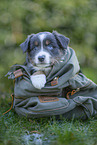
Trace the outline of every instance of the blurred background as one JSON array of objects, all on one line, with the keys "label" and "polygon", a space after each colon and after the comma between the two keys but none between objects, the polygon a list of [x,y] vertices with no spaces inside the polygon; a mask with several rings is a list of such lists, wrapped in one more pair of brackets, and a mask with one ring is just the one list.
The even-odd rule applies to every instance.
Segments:
[{"label": "blurred background", "polygon": [[96,83],[97,83],[97,1],[95,0],[79,0],[81,1],[75,0],[0,0],[0,93],[8,92],[10,93],[13,86],[13,83],[3,76],[10,70],[11,65],[15,64],[17,63],[22,65],[25,60],[25,54],[23,54],[21,48],[18,46],[26,39],[27,35],[31,34],[32,33],[37,33],[41,31],[48,31],[53,32],[51,31],[55,30],[70,38],[70,42],[69,46],[73,48],[76,52],[82,71],[87,77],[91,79]]}]

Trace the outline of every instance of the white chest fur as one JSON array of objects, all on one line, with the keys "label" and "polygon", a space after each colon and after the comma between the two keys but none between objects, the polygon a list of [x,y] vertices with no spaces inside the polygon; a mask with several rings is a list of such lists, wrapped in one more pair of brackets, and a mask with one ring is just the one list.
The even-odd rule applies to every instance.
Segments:
[{"label": "white chest fur", "polygon": [[38,89],[42,89],[45,85],[46,81],[46,77],[44,73],[40,72],[39,73],[41,74],[37,74],[37,71],[35,74],[30,76],[31,81],[34,87]]}]

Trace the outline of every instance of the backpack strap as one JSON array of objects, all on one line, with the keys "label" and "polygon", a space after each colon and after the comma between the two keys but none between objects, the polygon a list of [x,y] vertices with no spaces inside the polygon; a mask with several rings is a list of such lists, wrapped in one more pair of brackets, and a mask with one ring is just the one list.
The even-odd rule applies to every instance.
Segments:
[{"label": "backpack strap", "polygon": [[[8,79],[13,79],[13,80],[24,75],[25,76],[29,78],[30,78],[30,76],[32,72],[33,74],[35,71],[35,69],[33,68],[31,69],[26,66],[22,65],[19,65],[17,64],[12,66],[10,71],[5,75],[5,77],[8,76]],[[29,72],[31,71],[31,73]]]},{"label": "backpack strap", "polygon": [[10,111],[13,107],[14,96],[13,92],[11,95],[12,99],[12,103],[10,109],[3,113],[3,115],[4,115]]},{"label": "backpack strap", "polygon": [[13,72],[13,73],[15,77],[15,79],[21,76],[23,76],[23,73],[21,69],[19,69]]}]

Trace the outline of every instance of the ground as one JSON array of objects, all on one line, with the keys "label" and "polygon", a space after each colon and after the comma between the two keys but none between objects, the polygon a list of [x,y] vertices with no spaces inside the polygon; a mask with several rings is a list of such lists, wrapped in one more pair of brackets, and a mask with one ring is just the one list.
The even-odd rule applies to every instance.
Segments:
[{"label": "ground", "polygon": [[17,115],[14,111],[13,108],[11,111],[4,115],[1,115],[5,112],[10,108],[11,104],[8,103],[11,102],[11,99],[8,94],[7,98],[3,93],[0,98],[0,141],[0,145],[24,145],[68,145],[97,145],[97,122],[96,118],[90,118],[90,119],[83,122],[84,121],[74,120],[65,120],[63,117],[61,121],[54,119],[56,118],[50,118],[32,119],[22,118]]}]

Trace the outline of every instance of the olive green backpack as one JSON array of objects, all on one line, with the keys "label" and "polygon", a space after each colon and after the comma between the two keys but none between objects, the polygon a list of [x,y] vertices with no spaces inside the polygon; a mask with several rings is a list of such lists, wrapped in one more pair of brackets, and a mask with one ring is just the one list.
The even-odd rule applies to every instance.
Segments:
[{"label": "olive green backpack", "polygon": [[46,78],[46,84],[44,88],[40,89],[35,88],[31,82],[30,77],[31,76],[29,67],[22,65],[14,65],[8,73],[9,77],[7,78],[15,80],[14,81],[14,96],[13,107],[18,115],[27,117],[28,118],[36,118],[54,116],[58,117],[60,115],[66,118],[71,119],[71,118],[86,119],[97,114],[97,85],[89,79],[84,76],[80,71],[79,63],[78,62],[77,58],[73,49],[69,48],[68,47],[68,52],[64,57],[59,63],[55,63],[52,68],[50,72]]}]

